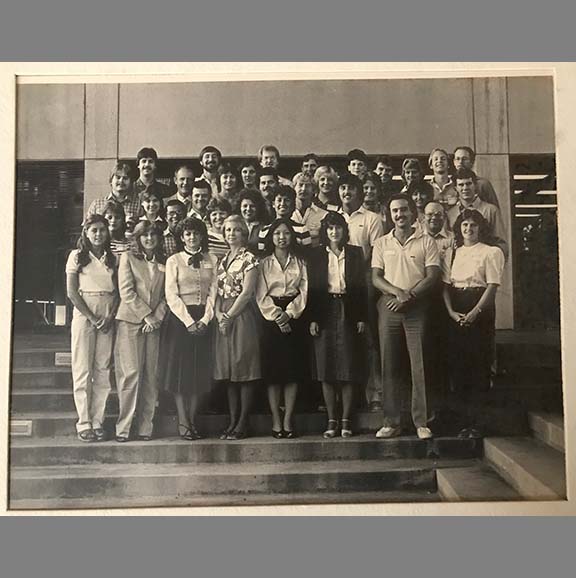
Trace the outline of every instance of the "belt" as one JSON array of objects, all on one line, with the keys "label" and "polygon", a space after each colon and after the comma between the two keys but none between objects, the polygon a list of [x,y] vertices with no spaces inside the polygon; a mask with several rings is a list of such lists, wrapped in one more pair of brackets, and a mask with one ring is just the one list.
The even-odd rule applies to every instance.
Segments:
[{"label": "belt", "polygon": [[342,299],[344,298],[346,294],[344,293],[328,293],[329,297],[333,299]]},{"label": "belt", "polygon": [[79,291],[80,296],[81,295],[89,295],[98,296],[109,295],[113,295],[116,293],[113,291]]},{"label": "belt", "polygon": [[485,291],[486,287],[454,287],[453,285],[452,289],[456,291],[463,292],[481,292]]}]

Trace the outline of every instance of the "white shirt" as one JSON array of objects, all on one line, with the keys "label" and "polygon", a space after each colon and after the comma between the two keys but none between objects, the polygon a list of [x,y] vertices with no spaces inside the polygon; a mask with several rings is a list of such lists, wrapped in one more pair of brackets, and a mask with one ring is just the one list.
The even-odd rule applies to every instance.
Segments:
[{"label": "white shirt", "polygon": [[385,280],[397,287],[407,291],[411,289],[419,282],[426,277],[426,268],[432,266],[441,267],[439,251],[433,239],[421,232],[414,232],[403,245],[394,237],[395,228],[390,233],[378,239],[375,243],[372,258],[372,267],[383,270]]},{"label": "white shirt", "polygon": [[361,206],[361,207],[349,215],[341,208],[338,212],[343,215],[348,224],[350,237],[349,244],[361,247],[364,253],[364,257],[368,258],[371,249],[374,245],[377,239],[381,237],[384,233],[384,226],[380,217],[375,213],[370,212]]},{"label": "white shirt", "polygon": [[501,283],[505,260],[503,253],[498,247],[493,247],[480,242],[470,246],[461,246],[456,250],[449,277],[444,281],[451,284],[455,287],[464,288],[484,288],[489,284],[493,284],[500,285]]},{"label": "white shirt", "polygon": [[342,294],[346,292],[345,269],[345,250],[344,248],[338,256],[328,247],[326,247],[328,255],[328,292],[334,294]]},{"label": "white shirt", "polygon": [[77,262],[77,256],[80,250],[76,249],[69,254],[65,269],[66,274],[78,274],[78,287],[80,292],[107,292],[111,293],[115,292],[113,277],[114,270],[106,266],[105,261],[105,254],[99,259],[90,252],[88,253],[90,261],[79,273],[79,266]]}]

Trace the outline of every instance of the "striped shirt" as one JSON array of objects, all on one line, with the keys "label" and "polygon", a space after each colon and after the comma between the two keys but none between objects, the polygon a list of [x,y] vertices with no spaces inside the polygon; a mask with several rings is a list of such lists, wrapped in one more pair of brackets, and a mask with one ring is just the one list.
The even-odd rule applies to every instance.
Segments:
[{"label": "striped shirt", "polygon": [[112,239],[110,243],[111,250],[114,255],[119,256],[120,254],[129,250],[131,246],[131,242],[125,238],[120,240],[116,240]]},{"label": "striped shirt", "polygon": [[[302,247],[310,247],[312,242],[310,232],[305,224],[296,222],[290,218],[290,223],[294,230],[297,243]],[[266,240],[271,224],[265,226],[259,231],[258,242],[258,251],[262,252],[265,250]]]},{"label": "striped shirt", "polygon": [[224,239],[223,235],[214,231],[208,231],[208,245],[209,253],[211,253],[217,257],[219,261],[227,253],[229,249],[228,245]]}]

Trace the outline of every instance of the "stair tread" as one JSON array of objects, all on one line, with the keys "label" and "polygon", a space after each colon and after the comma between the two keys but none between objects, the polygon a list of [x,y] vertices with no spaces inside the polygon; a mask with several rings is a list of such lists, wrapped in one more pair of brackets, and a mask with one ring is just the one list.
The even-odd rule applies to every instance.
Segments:
[{"label": "stair tread", "polygon": [[41,499],[10,499],[9,510],[25,509],[30,510],[55,509],[87,509],[180,507],[195,506],[199,507],[220,506],[230,507],[245,506],[288,505],[292,506],[324,504],[329,505],[400,503],[439,502],[439,497],[436,492],[421,490],[384,490],[367,492],[294,492],[286,494],[274,493],[250,494],[252,495],[235,494],[171,496],[153,496],[112,498],[63,498]]},{"label": "stair tread", "polygon": [[473,460],[451,459],[388,459],[386,460],[330,460],[287,463],[246,463],[232,464],[228,463],[178,464],[102,464],[26,467],[12,467],[10,471],[11,482],[15,483],[20,479],[44,479],[97,478],[149,477],[207,476],[278,475],[326,474],[391,472],[400,470],[405,471],[421,471],[439,467],[458,467]]},{"label": "stair tread", "polygon": [[490,501],[523,500],[522,496],[506,482],[491,468],[484,464],[475,464],[459,468],[444,468],[437,472],[438,485],[439,493],[445,501]]},{"label": "stair tread", "polygon": [[544,421],[550,424],[563,430],[564,428],[564,418],[562,414],[558,413],[547,412],[539,411],[530,411],[530,416]]},{"label": "stair tread", "polygon": [[564,455],[559,451],[531,437],[504,437],[500,438],[486,438],[484,442],[486,446],[494,448],[509,461],[520,467],[529,475],[549,488],[560,497],[564,497],[566,493],[565,464]]}]

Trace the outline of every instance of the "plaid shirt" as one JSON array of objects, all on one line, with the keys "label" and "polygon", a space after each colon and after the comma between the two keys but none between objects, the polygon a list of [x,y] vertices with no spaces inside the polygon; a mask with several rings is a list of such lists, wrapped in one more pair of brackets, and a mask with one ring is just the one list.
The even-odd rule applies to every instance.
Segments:
[{"label": "plaid shirt", "polygon": [[176,253],[180,251],[177,244],[176,239],[172,233],[169,228],[166,228],[163,234],[164,252],[167,258]]},{"label": "plaid shirt", "polygon": [[131,220],[137,222],[140,206],[137,195],[129,195],[121,202],[110,192],[106,197],[102,198],[96,199],[91,203],[85,216],[88,216],[94,214],[101,214],[107,203],[111,201],[116,203],[122,205],[126,216],[126,221]]},{"label": "plaid shirt", "polygon": [[145,191],[151,189],[155,190],[161,197],[163,199],[170,197],[173,193],[169,186],[161,181],[155,180],[149,185],[147,185],[139,178],[134,184],[133,188],[139,199],[141,194]]}]

